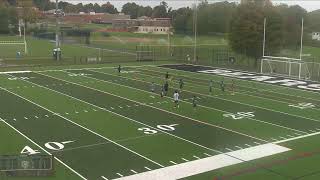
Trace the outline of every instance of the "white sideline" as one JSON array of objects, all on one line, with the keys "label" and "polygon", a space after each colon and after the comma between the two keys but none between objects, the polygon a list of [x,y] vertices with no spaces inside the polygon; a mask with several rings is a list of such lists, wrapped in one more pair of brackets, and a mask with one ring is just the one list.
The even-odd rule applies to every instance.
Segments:
[{"label": "white sideline", "polygon": [[11,74],[24,73],[29,73],[32,71],[7,71],[5,72],[0,72],[0,74]]},{"label": "white sideline", "polygon": [[155,170],[120,178],[118,180],[162,180],[164,179],[169,180],[179,179],[206,172],[225,167],[256,159],[276,154],[292,150],[285,147],[270,143],[267,144],[261,145],[231,152],[201,159],[184,163],[163,168]]}]

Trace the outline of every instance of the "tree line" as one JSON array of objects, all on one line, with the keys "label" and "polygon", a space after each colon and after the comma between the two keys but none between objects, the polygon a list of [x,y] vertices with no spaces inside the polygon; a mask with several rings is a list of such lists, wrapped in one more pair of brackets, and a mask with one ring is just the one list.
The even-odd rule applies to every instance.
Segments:
[{"label": "tree line", "polygon": [[[320,32],[320,12],[318,11],[309,13],[304,9],[298,5],[290,6],[283,4],[275,6],[270,3],[261,3],[261,0],[256,0],[243,4],[237,4],[233,2],[223,2],[209,3],[205,0],[195,7],[184,7],[177,9],[170,8],[166,2],[160,2],[156,7],[142,6],[132,2],[128,2],[122,6],[121,12],[129,15],[133,18],[137,18],[142,16],[155,17],[167,17],[172,19],[173,30],[177,33],[190,34],[194,32],[194,14],[197,13],[197,27],[199,35],[217,34],[221,34],[229,39],[229,45],[236,51],[257,58],[261,57],[262,42],[263,36],[263,24],[264,18],[267,18],[267,43],[266,52],[274,54],[278,52],[284,46],[298,49],[300,44],[301,19],[305,18],[305,29],[306,33],[310,33],[314,31]],[[48,0],[0,0],[0,33],[6,33],[10,32],[10,24],[17,25],[17,14],[13,7],[16,6],[24,7],[23,12],[21,17],[28,22],[35,21],[36,17],[29,8],[35,6],[42,10],[49,10],[55,8],[55,4]],[[89,12],[93,11],[97,12],[118,13],[118,10],[109,2],[101,5],[97,4],[72,4],[60,1],[59,8],[68,13]]]}]

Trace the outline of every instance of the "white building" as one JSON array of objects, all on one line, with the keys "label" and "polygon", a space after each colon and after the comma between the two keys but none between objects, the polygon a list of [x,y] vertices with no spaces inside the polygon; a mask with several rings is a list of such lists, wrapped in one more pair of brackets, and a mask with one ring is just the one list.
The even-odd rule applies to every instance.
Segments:
[{"label": "white building", "polygon": [[315,40],[320,41],[320,32],[313,32],[312,35],[312,40]]},{"label": "white building", "polygon": [[141,17],[137,19],[117,19],[113,20],[113,28],[116,29],[122,29],[137,33],[142,33],[161,34],[168,34],[168,33],[172,34],[172,32],[170,32],[171,26],[171,19],[169,18],[152,18],[154,19],[147,17]]}]

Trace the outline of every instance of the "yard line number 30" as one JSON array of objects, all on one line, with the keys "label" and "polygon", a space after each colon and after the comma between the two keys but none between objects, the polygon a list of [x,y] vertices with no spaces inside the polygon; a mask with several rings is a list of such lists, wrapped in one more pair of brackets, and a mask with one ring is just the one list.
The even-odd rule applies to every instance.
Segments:
[{"label": "yard line number 30", "polygon": [[[173,131],[175,130],[175,126],[179,125],[177,124],[173,124],[169,125],[157,125],[156,127],[161,130],[166,131]],[[145,127],[141,127],[143,128],[138,128],[139,131],[143,131],[144,134],[154,134],[158,133],[158,130],[153,129]]]}]

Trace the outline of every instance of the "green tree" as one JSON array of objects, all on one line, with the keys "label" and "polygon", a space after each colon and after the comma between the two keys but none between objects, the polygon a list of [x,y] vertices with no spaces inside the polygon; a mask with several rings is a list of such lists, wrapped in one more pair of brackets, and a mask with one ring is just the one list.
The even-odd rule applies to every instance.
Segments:
[{"label": "green tree", "polygon": [[101,12],[107,13],[114,14],[118,13],[118,10],[109,2],[107,3],[102,5],[101,8]]},{"label": "green tree", "polygon": [[262,7],[257,5],[253,3],[249,3],[247,4],[243,4],[239,5],[233,17],[231,22],[231,26],[229,38],[230,44],[233,50],[239,53],[245,54],[256,59],[255,64],[257,66],[257,60],[261,57],[262,53],[263,28],[263,23],[264,15]]},{"label": "green tree", "polygon": [[267,21],[266,28],[266,44],[265,51],[266,55],[270,55],[271,56],[276,54],[279,53],[284,43],[284,29],[282,16],[277,8],[272,6],[266,6],[264,10],[265,17]]},{"label": "green tree", "polygon": [[292,48],[299,49],[300,45],[301,24],[302,17],[306,19],[307,13],[307,11],[299,6],[292,6],[288,7],[287,5],[283,5],[278,7],[283,20],[283,26],[284,30],[283,32],[284,42],[284,46]]},{"label": "green tree", "polygon": [[167,12],[168,7],[167,3],[164,1],[162,1],[159,6],[155,6],[153,10],[152,17],[155,18],[163,18],[168,16],[168,10]]},{"label": "green tree", "polygon": [[9,17],[7,8],[3,6],[0,6],[0,34],[8,34],[9,32],[9,20],[8,22]]},{"label": "green tree", "polygon": [[134,3],[127,3],[122,6],[122,13],[129,15],[130,15],[130,17],[134,19],[138,17],[138,12],[140,7],[136,3],[132,2]]},{"label": "green tree", "polygon": [[173,17],[173,26],[175,30],[175,32],[180,33],[190,33],[192,30],[192,22],[190,27],[190,23],[188,23],[188,21],[192,20],[192,16],[193,12],[191,8],[187,7],[188,8],[180,8],[171,12],[169,16],[172,17]]}]

